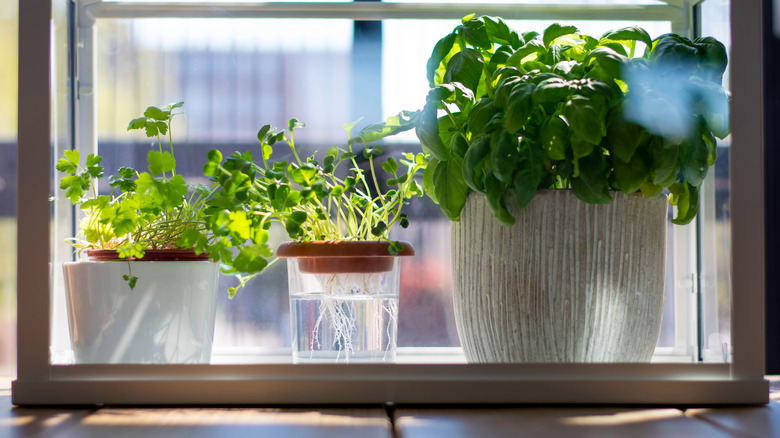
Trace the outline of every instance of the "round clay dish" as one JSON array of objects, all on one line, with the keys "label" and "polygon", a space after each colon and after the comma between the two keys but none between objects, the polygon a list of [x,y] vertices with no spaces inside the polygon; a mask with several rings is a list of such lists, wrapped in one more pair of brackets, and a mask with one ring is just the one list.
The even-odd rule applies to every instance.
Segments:
[{"label": "round clay dish", "polygon": [[155,250],[145,250],[145,254],[143,258],[139,259],[132,257],[128,259],[121,259],[116,250],[87,250],[86,253],[89,261],[116,261],[120,260],[139,261],[209,261],[208,254],[204,253],[197,255],[194,250],[184,249],[161,249]]},{"label": "round clay dish", "polygon": [[371,273],[388,272],[393,269],[394,257],[406,257],[414,255],[414,250],[410,242],[400,242],[404,248],[395,255],[389,254],[389,242],[383,241],[315,241],[311,242],[285,242],[279,246],[276,255],[281,258],[298,258],[299,269],[306,273]]}]

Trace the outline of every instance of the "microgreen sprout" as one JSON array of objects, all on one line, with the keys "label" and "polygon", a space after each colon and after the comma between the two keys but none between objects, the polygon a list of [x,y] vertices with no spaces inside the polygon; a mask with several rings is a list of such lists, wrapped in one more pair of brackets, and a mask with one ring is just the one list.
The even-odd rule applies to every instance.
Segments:
[{"label": "microgreen sprout", "polygon": [[[218,150],[210,150],[203,172],[219,186],[205,211],[209,230],[220,239],[211,255],[223,262],[223,272],[238,274],[239,286],[230,289],[231,296],[268,265],[274,254],[268,244],[270,227],[274,223],[280,224],[290,238],[300,241],[373,240],[391,241],[389,250],[393,255],[402,249],[401,244],[389,240],[389,232],[397,224],[402,227],[408,226],[408,219],[402,208],[413,196],[423,196],[423,188],[414,176],[426,166],[427,160],[423,154],[404,154],[402,159],[388,158],[377,166],[377,161],[383,153],[383,146],[370,144],[360,137],[352,138],[345,146],[328,148],[323,155],[302,157],[294,141],[294,131],[306,126],[303,122],[293,117],[285,130],[265,125],[258,131],[259,149],[258,160],[249,152],[235,153],[224,159]],[[274,151],[281,145],[292,154],[292,161],[274,161]],[[380,168],[390,176],[386,183],[389,189],[383,193],[377,175]],[[368,162],[368,169],[364,170],[358,164],[359,156]],[[355,123],[345,125],[348,137]],[[234,246],[240,246],[235,253],[229,249]]]}]

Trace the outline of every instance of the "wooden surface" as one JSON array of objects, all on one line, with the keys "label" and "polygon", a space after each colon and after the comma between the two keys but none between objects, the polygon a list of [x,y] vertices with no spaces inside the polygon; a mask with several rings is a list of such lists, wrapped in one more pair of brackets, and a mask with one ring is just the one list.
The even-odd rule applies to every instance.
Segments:
[{"label": "wooden surface", "polygon": [[499,407],[463,408],[409,408],[401,406],[391,410],[390,417],[383,407],[331,408],[123,408],[114,407],[69,409],[20,408],[11,406],[9,384],[0,381],[0,437],[86,437],[102,437],[113,438],[136,437],[228,438],[237,437],[397,438],[438,437],[454,438],[467,437],[489,438],[518,437],[633,437],[685,438],[780,437],[780,380],[774,379],[772,390],[772,402],[767,406],[699,409],[592,407]]}]

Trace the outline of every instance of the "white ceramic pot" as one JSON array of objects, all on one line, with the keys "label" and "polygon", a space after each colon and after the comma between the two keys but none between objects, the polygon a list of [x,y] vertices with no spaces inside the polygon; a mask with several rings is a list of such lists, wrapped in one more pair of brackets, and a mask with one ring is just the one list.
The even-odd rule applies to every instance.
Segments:
[{"label": "white ceramic pot", "polygon": [[639,194],[612,193],[613,204],[593,205],[582,202],[567,190],[545,190],[539,192],[525,209],[510,209],[517,221],[513,227],[500,226],[494,219],[483,195],[471,193],[461,216],[461,221],[452,225],[452,243],[454,304],[458,335],[469,362],[645,362],[651,359],[660,331],[664,292],[667,201],[665,197],[647,198]]},{"label": "white ceramic pot", "polygon": [[[218,288],[218,264],[206,261],[97,261],[67,263],[63,264],[70,334],[76,363],[209,363],[212,349]],[[132,274],[139,278],[135,287],[132,291],[122,276],[129,273],[128,264],[132,264]]]}]

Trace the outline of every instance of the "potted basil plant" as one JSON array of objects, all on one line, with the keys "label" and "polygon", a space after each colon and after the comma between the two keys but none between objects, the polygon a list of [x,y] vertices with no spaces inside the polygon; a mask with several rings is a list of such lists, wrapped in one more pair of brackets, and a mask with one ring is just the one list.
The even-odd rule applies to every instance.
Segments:
[{"label": "potted basil plant", "polygon": [[157,140],[156,147],[148,152],[146,172],[123,166],[107,180],[109,193],[99,193],[99,182],[106,180],[101,155],[90,155],[84,160],[76,150],[66,151],[56,164],[57,170],[65,174],[60,181],[60,187],[70,201],[84,213],[79,229],[79,236],[69,240],[84,260],[63,264],[70,334],[76,363],[206,363],[210,361],[214,329],[218,280],[218,264],[208,261],[208,253],[197,251],[184,241],[193,233],[206,238],[206,248],[216,240],[206,232],[203,212],[211,192],[207,186],[189,183],[177,172],[172,133],[172,123],[183,103],[160,107],[148,107],[142,116],[131,121],[127,130],[144,130],[147,136]]},{"label": "potted basil plant", "polygon": [[[644,29],[631,27],[610,31],[597,38],[580,33],[575,27],[553,24],[541,33],[512,31],[501,18],[468,16],[436,44],[426,66],[430,88],[424,108],[408,117],[403,129],[415,128],[424,150],[431,157],[424,175],[425,190],[451,221],[455,313],[459,336],[469,362],[629,362],[650,360],[660,331],[665,280],[666,200],[677,209],[674,224],[689,224],[698,212],[699,188],[716,156],[716,139],[728,136],[729,94],[720,86],[727,61],[725,47],[711,36],[692,40],[671,33],[652,40]],[[391,134],[395,119],[372,130]]]},{"label": "potted basil plant", "polygon": [[[276,257],[288,259],[288,267],[294,362],[348,363],[363,362],[391,362],[395,359],[400,265],[400,257],[414,255],[414,250],[409,243],[390,240],[389,233],[396,224],[406,228],[408,220],[402,209],[412,196],[422,196],[422,187],[414,177],[428,163],[422,154],[406,154],[399,162],[391,157],[378,165],[377,157],[383,153],[381,146],[369,146],[360,139],[354,139],[342,148],[330,147],[324,154],[301,157],[294,141],[294,131],[306,125],[294,118],[289,121],[287,130],[263,126],[258,133],[259,147],[256,158],[251,152],[235,153],[224,159],[217,150],[211,151],[203,172],[219,185],[206,210],[209,231],[242,246],[236,253],[225,250],[217,254],[227,271],[239,274],[240,285],[230,290],[232,294],[276,259],[268,241],[271,224],[279,224],[292,241],[281,244],[276,252]],[[386,191],[381,190],[377,174],[380,166],[387,175]],[[292,153],[290,162],[275,157]],[[366,171],[358,165],[359,158],[368,166]],[[352,148],[358,146],[363,149],[356,153]],[[344,126],[349,132],[354,124]]]}]

